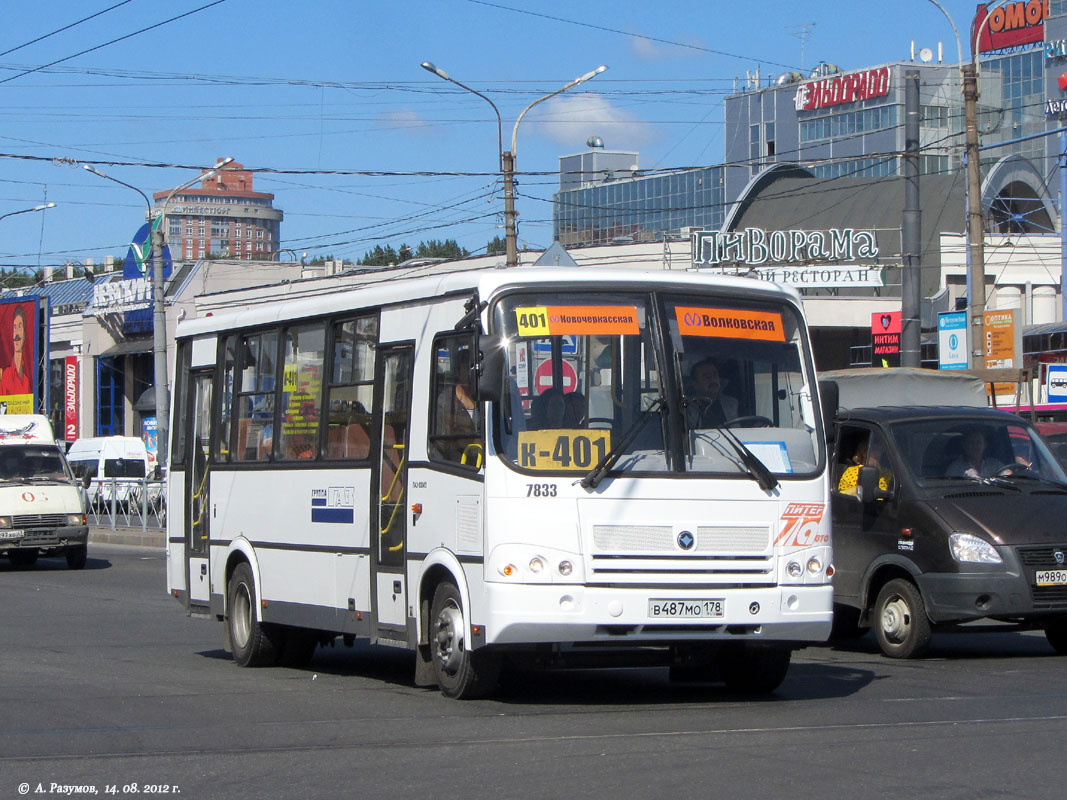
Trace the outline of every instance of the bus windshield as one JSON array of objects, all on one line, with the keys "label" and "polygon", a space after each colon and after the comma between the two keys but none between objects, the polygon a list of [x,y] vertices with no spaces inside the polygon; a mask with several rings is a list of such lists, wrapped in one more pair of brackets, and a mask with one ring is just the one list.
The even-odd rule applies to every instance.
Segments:
[{"label": "bus windshield", "polygon": [[810,476],[818,471],[822,447],[816,432],[809,363],[803,332],[794,310],[786,304],[714,295],[655,295],[648,293],[540,293],[506,295],[495,307],[495,322],[506,343],[507,383],[498,410],[500,453],[521,471],[568,473],[589,471],[608,455],[619,457],[612,472],[693,472],[751,478],[753,456],[776,476]]}]

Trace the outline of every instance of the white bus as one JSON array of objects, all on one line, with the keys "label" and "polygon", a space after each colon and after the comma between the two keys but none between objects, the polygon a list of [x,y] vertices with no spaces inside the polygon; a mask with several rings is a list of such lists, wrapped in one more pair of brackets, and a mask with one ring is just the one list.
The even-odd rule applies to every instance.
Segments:
[{"label": "white bus", "polygon": [[[357,288],[183,322],[178,327],[168,523],[168,588],[192,615],[223,620],[227,647],[241,666],[307,663],[317,645],[359,638],[416,651],[414,681],[458,698],[483,696],[494,689],[502,664],[525,659],[562,665],[669,665],[673,678],[723,679],[731,689],[769,693],[784,679],[793,648],[827,639],[833,619],[825,425],[799,296],[767,281],[660,271],[523,267],[453,272],[393,281],[378,274]],[[718,403],[701,394],[691,375],[711,362],[718,374]]]}]

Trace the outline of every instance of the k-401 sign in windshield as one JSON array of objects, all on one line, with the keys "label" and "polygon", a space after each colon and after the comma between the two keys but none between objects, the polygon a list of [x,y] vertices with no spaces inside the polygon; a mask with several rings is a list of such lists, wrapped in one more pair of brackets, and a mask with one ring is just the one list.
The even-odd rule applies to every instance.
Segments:
[{"label": "k-401 sign in windshield", "polygon": [[565,335],[634,335],[640,332],[636,306],[528,306],[515,309],[518,334],[522,337],[539,337]]}]

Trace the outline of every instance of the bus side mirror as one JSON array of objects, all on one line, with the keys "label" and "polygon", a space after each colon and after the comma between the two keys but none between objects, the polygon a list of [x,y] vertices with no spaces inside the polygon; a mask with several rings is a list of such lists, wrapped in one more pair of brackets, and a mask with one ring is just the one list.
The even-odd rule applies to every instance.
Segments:
[{"label": "bus side mirror", "polygon": [[487,340],[483,343],[489,345],[481,352],[480,371],[478,382],[478,396],[480,400],[499,402],[502,396],[505,359],[505,349],[496,341]]},{"label": "bus side mirror", "polygon": [[824,429],[827,442],[832,442],[834,438],[834,424],[839,406],[839,388],[836,381],[828,380],[820,380],[818,383]]}]

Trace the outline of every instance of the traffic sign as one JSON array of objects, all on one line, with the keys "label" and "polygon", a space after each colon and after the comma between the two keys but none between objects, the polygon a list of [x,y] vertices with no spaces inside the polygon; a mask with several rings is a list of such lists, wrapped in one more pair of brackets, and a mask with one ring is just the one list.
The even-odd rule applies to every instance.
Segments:
[{"label": "traffic sign", "polygon": [[[542,394],[545,390],[553,386],[552,361],[547,359],[537,367],[534,378],[535,390],[538,395]],[[574,392],[577,388],[577,373],[569,361],[562,361],[562,384],[561,388],[564,393]]]},{"label": "traffic sign", "polygon": [[1067,364],[1049,364],[1047,368],[1046,385],[1047,402],[1054,403],[1067,402]]}]

